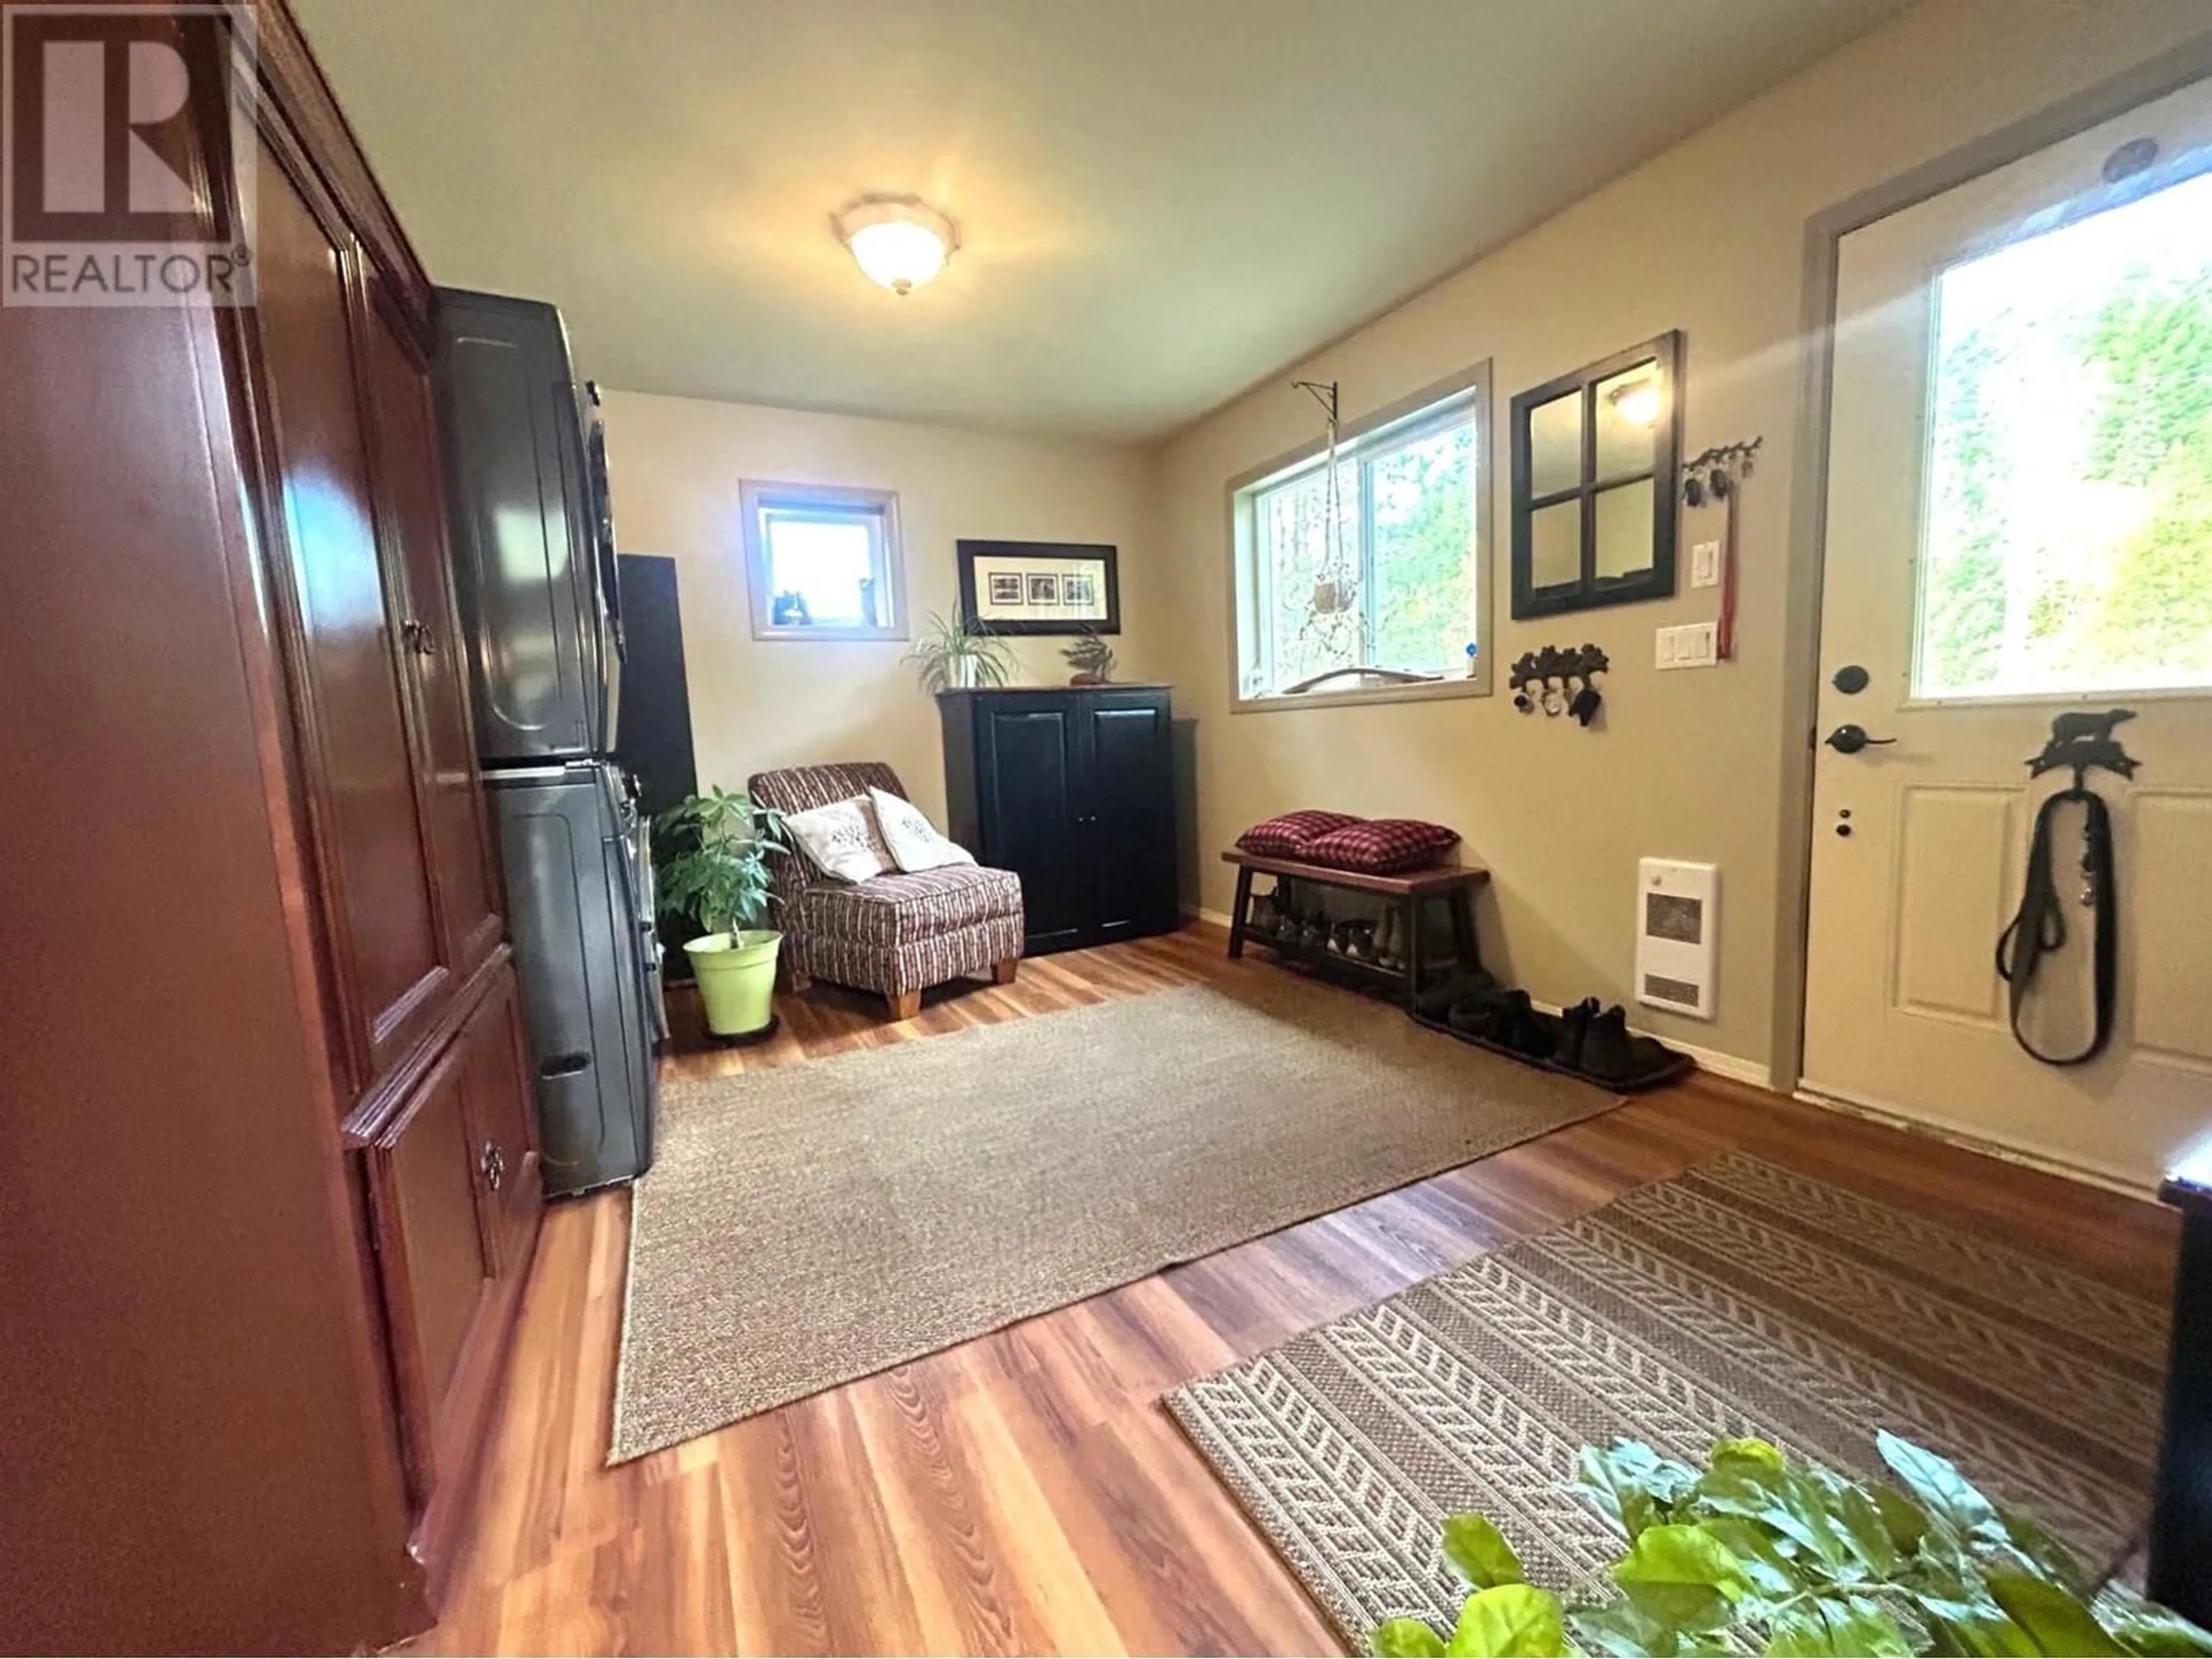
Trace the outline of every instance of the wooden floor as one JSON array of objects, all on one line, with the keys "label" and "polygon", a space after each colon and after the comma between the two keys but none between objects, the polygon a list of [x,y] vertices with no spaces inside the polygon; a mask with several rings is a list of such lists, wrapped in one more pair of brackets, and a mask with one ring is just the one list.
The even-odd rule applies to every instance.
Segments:
[{"label": "wooden floor", "polygon": [[[1731,1085],[1692,1082],[1489,1158],[612,1469],[604,1468],[625,1276],[628,1195],[617,1193],[555,1206],[549,1213],[482,1480],[473,1535],[456,1568],[443,1620],[419,1651],[551,1653],[1330,1652],[1334,1635],[1155,1401],[1160,1394],[1479,1254],[1735,1146],[2070,1261],[2084,1271],[2148,1296],[2164,1295],[2176,1244],[2170,1212]],[[781,1002],[784,1029],[758,1050],[713,1050],[682,1030],[669,1077],[791,1064],[851,1048],[909,1041],[1206,979],[1282,971],[1259,961],[1226,963],[1217,929],[1026,962],[1016,985],[935,993],[911,1025],[886,1027],[877,1003],[823,987]]]}]

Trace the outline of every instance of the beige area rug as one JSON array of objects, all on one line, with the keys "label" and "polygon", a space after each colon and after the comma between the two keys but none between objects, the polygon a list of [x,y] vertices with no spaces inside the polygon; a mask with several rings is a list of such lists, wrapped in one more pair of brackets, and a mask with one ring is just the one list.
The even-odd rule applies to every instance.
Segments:
[{"label": "beige area rug", "polygon": [[1395,1007],[1287,975],[1265,975],[1229,984],[1198,985],[706,1083],[672,1084],[662,1094],[658,1162],[634,1189],[630,1269],[610,1462],[625,1460],[1414,1180],[1610,1109],[1617,1098],[1416,1027]]},{"label": "beige area rug", "polygon": [[1601,1593],[1619,1534],[1564,1488],[1580,1446],[1627,1436],[1701,1465],[1714,1438],[1755,1433],[1842,1468],[1879,1474],[1873,1433],[1885,1426],[1953,1458],[1984,1490],[2045,1522],[2090,1559],[2109,1559],[2148,1510],[2164,1370],[2166,1310],[2063,1269],[1742,1153],[1729,1153],[1563,1226],[1486,1255],[1167,1397],[1168,1407],[1357,1651],[1382,1620],[1407,1613],[1450,1626],[1462,1594],[1437,1553],[1443,1516],[1475,1510],[1497,1522],[1540,1584]]}]

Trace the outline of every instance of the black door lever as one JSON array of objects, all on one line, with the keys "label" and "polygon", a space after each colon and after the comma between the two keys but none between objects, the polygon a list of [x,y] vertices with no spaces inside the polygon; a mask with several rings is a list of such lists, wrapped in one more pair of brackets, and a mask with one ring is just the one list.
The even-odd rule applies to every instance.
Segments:
[{"label": "black door lever", "polygon": [[1850,755],[1858,753],[1865,748],[1895,744],[1896,738],[1878,738],[1870,737],[1863,727],[1855,723],[1847,723],[1838,726],[1824,739],[1825,743],[1840,754]]}]

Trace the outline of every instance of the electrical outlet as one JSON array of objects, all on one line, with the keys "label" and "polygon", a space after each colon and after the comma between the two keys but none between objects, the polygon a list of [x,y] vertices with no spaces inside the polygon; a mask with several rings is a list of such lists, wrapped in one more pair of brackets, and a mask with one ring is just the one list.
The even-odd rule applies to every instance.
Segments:
[{"label": "electrical outlet", "polygon": [[1692,588],[1702,588],[1717,586],[1720,580],[1720,544],[1717,541],[1705,541],[1692,545],[1689,584]]},{"label": "electrical outlet", "polygon": [[1657,629],[1656,633],[1656,667],[1665,670],[1712,666],[1717,663],[1717,625],[1710,621]]}]

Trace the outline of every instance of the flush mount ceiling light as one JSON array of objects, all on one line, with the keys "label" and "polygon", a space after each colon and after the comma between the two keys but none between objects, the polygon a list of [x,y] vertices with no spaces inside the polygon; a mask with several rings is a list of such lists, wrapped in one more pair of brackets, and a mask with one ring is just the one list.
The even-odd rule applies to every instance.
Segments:
[{"label": "flush mount ceiling light", "polygon": [[832,223],[839,240],[848,246],[860,270],[872,280],[902,296],[932,280],[959,244],[957,228],[950,218],[913,196],[870,195],[854,200],[832,216]]}]

